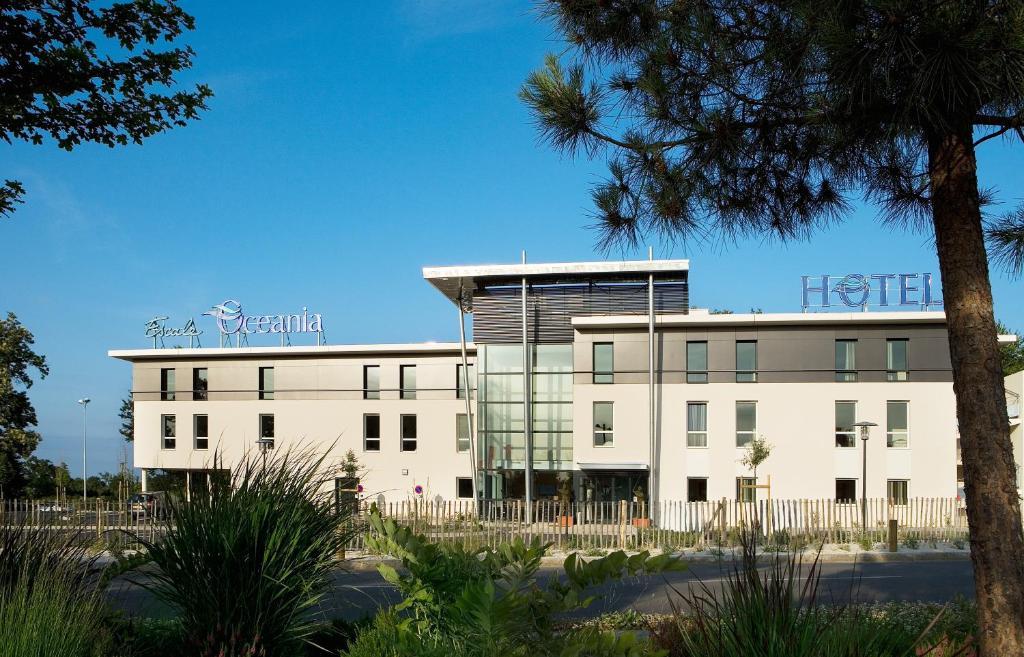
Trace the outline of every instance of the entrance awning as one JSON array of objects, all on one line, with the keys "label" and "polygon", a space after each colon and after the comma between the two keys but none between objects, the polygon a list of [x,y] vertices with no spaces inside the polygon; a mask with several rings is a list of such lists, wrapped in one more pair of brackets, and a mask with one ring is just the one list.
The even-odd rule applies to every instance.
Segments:
[{"label": "entrance awning", "polygon": [[588,463],[578,462],[577,466],[582,470],[599,471],[648,470],[649,468],[648,464],[642,463]]}]

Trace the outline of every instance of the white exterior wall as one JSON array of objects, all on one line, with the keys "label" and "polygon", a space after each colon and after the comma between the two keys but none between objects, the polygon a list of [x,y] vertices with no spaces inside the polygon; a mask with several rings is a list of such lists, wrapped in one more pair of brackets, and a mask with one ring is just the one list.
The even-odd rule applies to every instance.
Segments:
[{"label": "white exterior wall", "polygon": [[[856,479],[858,497],[861,492],[862,448],[835,448],[834,401],[857,401],[857,420],[873,421],[880,426],[872,428],[868,445],[868,497],[885,497],[887,479],[908,479],[911,497],[953,497],[956,493],[955,405],[951,383],[856,383],[822,383],[666,384],[658,387],[659,464],[660,500],[685,500],[687,477],[707,477],[709,499],[735,498],[735,478],[752,474],[739,463],[745,450],[735,447],[735,405],[737,401],[757,401],[757,433],[774,446],[770,458],[758,469],[760,484],[771,476],[773,498],[832,498],[835,494],[835,478]],[[574,458],[577,463],[648,463],[648,387],[642,384],[576,385],[574,389]],[[910,446],[906,449],[886,448],[886,401],[909,401]],[[686,447],[686,403],[692,401],[708,402],[708,448]],[[614,401],[614,447],[594,447],[591,432],[593,401]]]},{"label": "white exterior wall", "polygon": [[[258,415],[271,412],[275,419],[275,449],[278,453],[289,448],[308,449],[329,453],[328,462],[339,462],[348,449],[354,450],[364,471],[364,494],[371,499],[383,494],[388,502],[412,498],[414,485],[422,485],[428,498],[456,499],[456,477],[471,477],[469,454],[456,452],[455,416],[465,412],[465,400],[250,400],[246,401],[144,401],[135,403],[135,467],[151,469],[212,469],[215,454],[228,466],[236,464],[247,453],[257,457]],[[381,447],[378,453],[363,450],[363,413],[379,413],[381,417]],[[400,452],[400,414],[417,415],[417,451]],[[192,414],[209,415],[209,450],[195,450],[192,438]],[[160,424],[162,414],[174,414],[177,418],[176,449],[161,449]]]}]

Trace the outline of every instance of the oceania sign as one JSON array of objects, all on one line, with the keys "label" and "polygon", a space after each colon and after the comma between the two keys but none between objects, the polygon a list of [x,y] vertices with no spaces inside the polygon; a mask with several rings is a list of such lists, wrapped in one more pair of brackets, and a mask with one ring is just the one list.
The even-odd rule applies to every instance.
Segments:
[{"label": "oceania sign", "polygon": [[301,314],[246,315],[238,301],[227,300],[202,314],[214,317],[222,335],[248,334],[319,333],[323,332],[321,315],[317,313],[310,314],[304,307]]},{"label": "oceania sign", "polygon": [[928,308],[942,305],[942,300],[934,296],[932,273],[892,273],[888,274],[859,274],[802,276],[802,306],[805,310],[811,307],[827,308],[837,304],[854,308],[901,306],[914,306]]}]

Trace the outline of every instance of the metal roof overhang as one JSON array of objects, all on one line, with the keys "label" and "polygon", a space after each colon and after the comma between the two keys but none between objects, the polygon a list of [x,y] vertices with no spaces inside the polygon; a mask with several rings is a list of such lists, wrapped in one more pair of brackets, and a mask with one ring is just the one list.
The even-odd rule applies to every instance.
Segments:
[{"label": "metal roof overhang", "polygon": [[556,283],[567,283],[591,280],[604,281],[638,280],[648,275],[685,274],[689,269],[689,261],[684,259],[668,260],[603,261],[595,262],[552,263],[423,267],[423,278],[457,306],[461,297],[467,312],[472,311],[472,293],[484,284],[524,278],[531,279],[535,282]]},{"label": "metal roof overhang", "polygon": [[613,471],[626,470],[630,471],[643,470],[645,471],[649,469],[649,465],[645,463],[593,463],[577,462],[577,466],[582,470],[597,471]]}]

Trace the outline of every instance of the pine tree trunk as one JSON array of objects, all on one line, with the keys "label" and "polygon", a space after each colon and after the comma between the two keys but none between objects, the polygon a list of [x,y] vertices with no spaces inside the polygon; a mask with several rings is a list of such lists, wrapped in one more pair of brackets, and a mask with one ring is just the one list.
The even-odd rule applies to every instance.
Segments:
[{"label": "pine tree trunk", "polygon": [[993,305],[983,233],[971,125],[964,126],[961,130],[929,137],[929,170],[932,188],[932,211],[943,289],[962,454],[968,520],[980,629],[980,649],[983,656],[1024,655],[1024,540],[1000,356],[993,313]]}]

